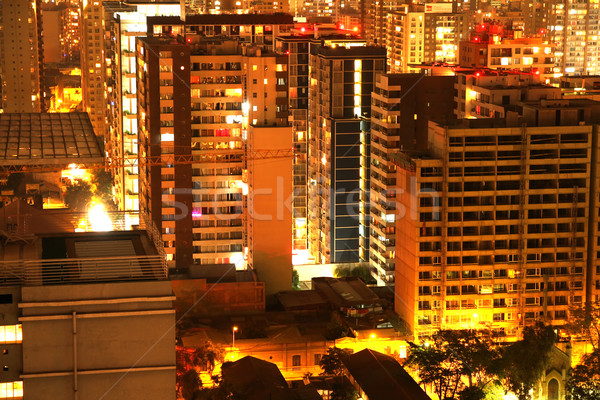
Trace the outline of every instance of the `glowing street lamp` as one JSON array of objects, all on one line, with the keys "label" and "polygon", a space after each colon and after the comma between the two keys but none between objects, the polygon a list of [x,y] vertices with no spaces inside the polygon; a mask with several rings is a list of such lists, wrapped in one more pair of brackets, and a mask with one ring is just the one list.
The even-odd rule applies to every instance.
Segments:
[{"label": "glowing street lamp", "polygon": [[238,328],[237,326],[233,326],[232,331],[232,348],[235,348],[235,334],[238,330]]}]

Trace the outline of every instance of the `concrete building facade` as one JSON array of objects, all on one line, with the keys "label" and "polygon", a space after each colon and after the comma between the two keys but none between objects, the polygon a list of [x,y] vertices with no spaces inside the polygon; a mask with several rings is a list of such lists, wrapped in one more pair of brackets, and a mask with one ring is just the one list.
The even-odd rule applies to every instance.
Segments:
[{"label": "concrete building facade", "polygon": [[7,113],[44,111],[43,74],[43,50],[41,6],[41,0],[26,2],[15,0],[4,1],[0,10],[0,17],[2,21],[2,29],[0,33],[0,66],[1,86],[0,90],[1,98],[0,110]]},{"label": "concrete building facade", "polygon": [[[203,39],[198,37],[192,42],[163,38],[146,38],[138,40],[138,124],[140,131],[140,156],[162,161],[144,165],[140,168],[141,184],[140,208],[161,228],[168,262],[171,268],[186,269],[193,264],[230,264],[231,268],[244,269],[249,266],[259,270],[259,263],[253,264],[252,252],[255,245],[269,239],[247,233],[248,227],[258,228],[264,222],[257,220],[254,226],[248,207],[262,208],[247,197],[249,185],[272,185],[274,195],[256,199],[275,202],[283,195],[282,203],[291,197],[291,173],[286,166],[293,156],[290,129],[287,118],[287,58],[252,46],[242,46],[237,39]],[[285,207],[281,219],[274,220],[282,229],[277,239],[288,244],[266,257],[288,253],[291,262],[291,219],[291,208]],[[259,160],[264,160],[267,165],[283,163],[278,170],[247,171]],[[283,193],[275,193],[277,181],[261,175],[268,172],[271,177],[281,176],[285,181]],[[281,263],[282,277],[287,268]]]},{"label": "concrete building facade", "polygon": [[429,152],[423,155],[400,153],[396,161],[398,168],[399,211],[396,238],[396,310],[417,336],[430,333],[437,329],[487,327],[500,334],[515,336],[524,325],[539,320],[559,326],[567,321],[569,307],[582,304],[594,297],[597,290],[592,282],[597,279],[598,139],[597,114],[598,104],[591,101],[542,100],[523,104],[523,120],[459,120],[455,123],[430,123]]},{"label": "concrete building facade", "polygon": [[141,397],[151,399],[175,399],[175,311],[172,304],[175,300],[162,256],[158,254],[143,231],[136,232],[37,234],[33,242],[14,239],[2,247],[0,305],[4,317],[0,332],[3,351],[4,372],[0,380],[0,390],[3,398],[119,399],[125,397]]},{"label": "concrete building facade", "polygon": [[370,183],[368,188],[370,201],[369,262],[373,274],[379,285],[389,285],[394,283],[396,215],[397,194],[396,189],[396,166],[392,159],[393,154],[401,150],[425,150],[427,146],[428,121],[432,118],[451,118],[454,110],[452,98],[454,80],[453,76],[427,76],[420,74],[385,74],[377,77],[372,95],[370,141]]},{"label": "concrete building facade", "polygon": [[104,39],[105,27],[104,20],[105,12],[102,0],[95,0],[82,2],[80,12],[81,58],[82,90],[84,111],[89,114],[96,135],[101,138],[103,144],[108,137],[107,120],[108,106],[106,102],[105,94],[107,91],[105,57],[105,44]]},{"label": "concrete building facade", "polygon": [[600,53],[600,43],[597,39],[600,32],[600,27],[597,21],[600,16],[600,3],[595,0],[582,2],[574,0],[558,0],[543,3],[546,8],[547,25],[546,37],[550,43],[556,43],[555,57],[556,55],[555,71],[556,75],[594,75],[600,73],[600,64],[598,60]]},{"label": "concrete building facade", "polygon": [[107,150],[111,159],[117,160],[122,166],[112,169],[115,192],[115,200],[119,209],[129,211],[139,211],[139,205],[138,146],[137,105],[135,39],[143,36],[147,33],[146,17],[159,15],[170,16],[181,16],[181,5],[179,1],[152,3],[142,0],[137,1],[128,1],[126,5],[118,2],[105,2],[105,28],[107,33],[106,48],[106,59],[111,60],[106,67],[108,89],[107,94],[110,106],[108,112],[108,132],[110,139],[107,143]]}]

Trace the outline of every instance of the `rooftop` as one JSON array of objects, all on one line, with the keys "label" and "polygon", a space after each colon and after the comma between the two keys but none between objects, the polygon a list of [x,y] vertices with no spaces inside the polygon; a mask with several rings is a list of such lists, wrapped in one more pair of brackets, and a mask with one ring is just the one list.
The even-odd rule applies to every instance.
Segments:
[{"label": "rooftop", "polygon": [[342,360],[344,365],[350,374],[366,394],[370,400],[430,400],[430,398],[423,390],[393,357],[369,349],[365,349]]},{"label": "rooftop", "polygon": [[324,56],[325,57],[341,58],[346,57],[352,58],[359,57],[381,57],[385,58],[386,54],[386,49],[382,47],[372,46],[356,46],[348,48],[343,46],[330,47],[328,46],[316,46],[311,48],[311,54]]},{"label": "rooftop", "polygon": [[0,167],[10,167],[26,165],[61,165],[66,166],[73,163],[90,165],[105,163],[98,139],[93,130],[88,114],[83,112],[73,112],[71,113],[8,113],[0,114]]},{"label": "rooftop", "polygon": [[295,393],[289,388],[285,379],[275,364],[251,356],[247,356],[239,360],[228,364],[224,364],[222,368],[222,374],[224,383],[231,386],[235,393],[248,400],[262,400],[266,399],[275,400],[297,400]]},{"label": "rooftop", "polygon": [[202,14],[186,15],[184,22],[178,16],[149,16],[147,20],[149,27],[155,25],[282,25],[293,25],[294,23],[292,15],[284,13],[277,13],[273,14]]},{"label": "rooftop", "polygon": [[330,303],[338,307],[350,307],[356,305],[371,304],[378,303],[380,300],[378,296],[366,286],[366,285],[359,277],[336,278],[324,277],[312,278],[313,288],[324,298]]},{"label": "rooftop", "polygon": [[94,282],[113,282],[139,280],[163,280],[167,278],[166,264],[144,231],[115,231],[113,232],[86,232],[51,234],[41,234],[33,236],[17,236],[5,235],[0,255],[0,284],[7,285],[38,286],[45,285]]}]

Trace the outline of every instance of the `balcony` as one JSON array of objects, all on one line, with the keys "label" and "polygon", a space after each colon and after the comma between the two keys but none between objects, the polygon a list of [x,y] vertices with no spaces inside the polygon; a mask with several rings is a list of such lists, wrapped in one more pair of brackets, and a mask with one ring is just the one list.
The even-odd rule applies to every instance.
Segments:
[{"label": "balcony", "polygon": [[5,262],[0,262],[0,279],[3,285],[11,285],[36,286],[58,284],[125,281],[140,280],[162,280],[167,279],[167,270],[164,258],[159,255],[148,255],[146,256],[118,257],[64,259],[34,260],[24,260]]}]

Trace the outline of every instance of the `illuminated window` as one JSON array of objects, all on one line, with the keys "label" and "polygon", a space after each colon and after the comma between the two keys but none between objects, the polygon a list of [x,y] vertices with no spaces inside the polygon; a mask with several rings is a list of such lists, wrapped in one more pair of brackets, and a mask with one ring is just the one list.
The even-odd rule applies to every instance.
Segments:
[{"label": "illuminated window", "polygon": [[268,79],[265,78],[264,80],[264,84],[267,85],[268,83]]},{"label": "illuminated window", "polygon": [[22,325],[18,324],[16,325],[8,325],[0,326],[0,343],[18,343],[22,342]]},{"label": "illuminated window", "polygon": [[165,133],[161,134],[161,141],[166,142],[170,142],[174,141],[174,134],[170,133]]},{"label": "illuminated window", "polygon": [[257,67],[259,66],[256,65],[252,65],[252,69],[253,71],[257,71]]},{"label": "illuminated window", "polygon": [[0,398],[4,399],[5,398],[23,398],[23,381],[15,381],[13,382],[4,382],[0,383]]}]

